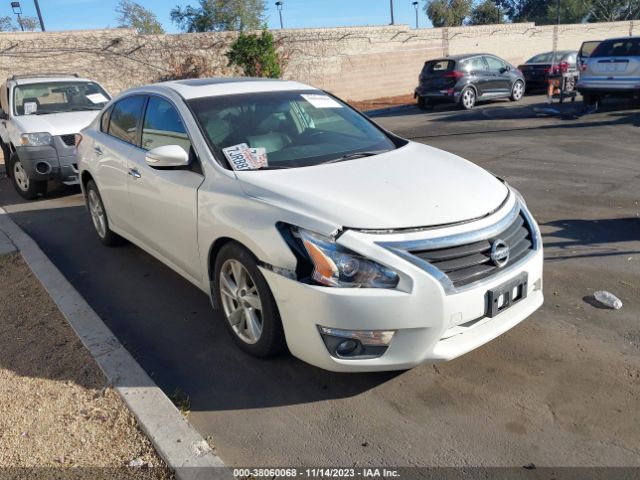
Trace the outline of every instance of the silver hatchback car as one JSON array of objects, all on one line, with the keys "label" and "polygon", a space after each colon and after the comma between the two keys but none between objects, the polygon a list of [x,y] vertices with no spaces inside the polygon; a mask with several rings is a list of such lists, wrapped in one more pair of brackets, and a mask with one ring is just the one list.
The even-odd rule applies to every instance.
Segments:
[{"label": "silver hatchback car", "polygon": [[585,103],[590,105],[596,103],[605,96],[623,96],[635,98],[640,98],[640,37],[625,37],[605,40],[598,45],[589,58],[585,60],[581,67],[581,76],[576,88],[582,95]]}]

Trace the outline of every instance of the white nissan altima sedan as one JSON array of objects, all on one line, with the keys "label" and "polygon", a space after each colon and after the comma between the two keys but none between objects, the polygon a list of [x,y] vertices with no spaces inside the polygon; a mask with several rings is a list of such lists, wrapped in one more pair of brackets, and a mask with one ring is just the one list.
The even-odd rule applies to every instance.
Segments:
[{"label": "white nissan altima sedan", "polygon": [[176,81],[132,89],[115,98],[76,140],[81,183],[95,230],[104,244],[111,246],[127,239],[159,259],[211,296],[214,308],[221,310],[232,339],[246,352],[264,358],[286,349],[306,362],[332,371],[362,371],[408,369],[421,363],[450,360],[488,342],[518,324],[541,306],[543,253],[539,229],[518,192],[488,172],[455,155],[394,136],[332,95],[299,82],[229,78]]}]

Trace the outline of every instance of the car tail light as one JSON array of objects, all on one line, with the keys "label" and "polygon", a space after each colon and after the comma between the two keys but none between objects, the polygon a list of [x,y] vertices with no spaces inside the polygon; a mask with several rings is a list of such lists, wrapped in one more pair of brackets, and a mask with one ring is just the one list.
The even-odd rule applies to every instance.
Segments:
[{"label": "car tail light", "polygon": [[587,70],[587,65],[583,63],[583,64],[580,65],[580,70],[583,72]]},{"label": "car tail light", "polygon": [[561,62],[559,65],[560,72],[567,72],[569,68],[569,66],[567,62]]},{"label": "car tail light", "polygon": [[80,134],[79,133],[75,134],[75,147],[77,148],[80,144],[83,138],[84,137]]},{"label": "car tail light", "polygon": [[465,73],[461,71],[454,70],[452,71],[446,72],[444,75],[445,78],[449,78],[458,79],[462,78],[465,74]]}]

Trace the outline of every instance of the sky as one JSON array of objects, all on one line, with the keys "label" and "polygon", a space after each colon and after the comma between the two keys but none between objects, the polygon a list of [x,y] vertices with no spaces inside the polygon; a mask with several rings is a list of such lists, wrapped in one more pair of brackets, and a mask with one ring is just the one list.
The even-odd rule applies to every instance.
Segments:
[{"label": "sky", "polygon": [[[375,25],[385,25],[390,23],[390,0],[284,0],[283,17],[285,28],[300,28]],[[39,0],[41,10],[46,29],[51,31],[62,30],[93,29],[117,26],[115,10],[119,0]],[[197,5],[197,0],[137,0],[137,2],[155,13],[166,31],[170,33],[178,33],[178,28],[171,23],[169,11],[176,6]],[[415,26],[415,11],[411,0],[394,0],[395,23]],[[279,28],[279,15],[274,0],[265,1],[267,8],[266,14],[268,27],[274,29]],[[33,0],[20,0],[23,15],[37,17]],[[9,0],[0,2],[0,16],[13,16]],[[424,13],[420,8],[420,27],[431,26]]]}]

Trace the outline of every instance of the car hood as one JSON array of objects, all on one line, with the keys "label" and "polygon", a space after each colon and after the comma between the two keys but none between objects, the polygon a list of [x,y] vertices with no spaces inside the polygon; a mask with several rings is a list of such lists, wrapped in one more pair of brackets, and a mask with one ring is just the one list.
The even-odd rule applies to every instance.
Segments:
[{"label": "car hood", "polygon": [[333,223],[338,227],[365,229],[393,229],[414,228],[448,224],[482,217],[498,208],[508,195],[507,187],[487,171],[457,156],[432,147],[411,142],[404,147],[379,155],[330,164],[299,168],[265,171],[241,171],[235,172],[246,194],[279,207]]},{"label": "car hood", "polygon": [[54,136],[77,133],[90,124],[101,111],[76,111],[74,112],[69,112],[40,115],[23,115],[18,117],[14,117],[13,121],[20,132],[28,133],[39,132],[47,132]]}]

